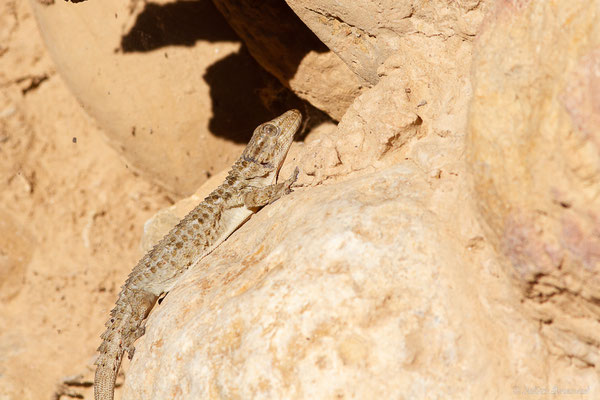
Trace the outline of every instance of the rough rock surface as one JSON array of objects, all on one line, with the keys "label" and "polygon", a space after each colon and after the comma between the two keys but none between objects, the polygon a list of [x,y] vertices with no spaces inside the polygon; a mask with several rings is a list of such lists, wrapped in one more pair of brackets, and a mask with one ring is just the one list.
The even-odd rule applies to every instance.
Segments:
[{"label": "rough rock surface", "polygon": [[305,26],[283,1],[247,2],[220,0],[212,0],[236,32],[244,41],[253,57],[267,70],[280,80],[280,82],[319,109],[324,111],[337,120],[341,119],[348,107],[368,83],[354,73]]},{"label": "rough rock surface", "polygon": [[93,116],[107,135],[111,145],[121,153],[135,169],[174,193],[189,195],[210,176],[229,166],[250,136],[246,125],[258,124],[292,105],[299,106],[300,102],[252,59],[224,19],[209,1],[189,1],[175,2],[168,0],[150,2],[107,0],[71,4],[61,0],[48,5],[32,0],[32,4],[48,49],[56,64],[57,69],[88,113]]},{"label": "rough rock surface", "polygon": [[[416,93],[428,93],[434,101],[421,106],[422,98],[407,96],[404,65],[390,61],[380,68],[381,82],[358,98],[334,131],[308,137],[305,144],[294,145],[282,174],[298,163],[303,171],[298,191],[261,211],[210,256],[194,267],[151,317],[127,375],[123,395],[125,399],[198,398],[346,398],[393,397],[430,398],[507,398],[550,391],[591,397],[599,395],[597,370],[564,358],[539,328],[539,323],[525,312],[501,260],[480,225],[465,153],[466,102],[470,99],[470,85],[466,77],[468,63],[460,64],[429,85],[412,82]],[[168,229],[164,215],[146,228],[148,232]],[[170,212],[181,216],[192,206],[182,204]]]},{"label": "rough rock surface", "polygon": [[528,2],[500,2],[498,8],[481,33],[474,62],[474,93],[469,122],[470,133],[468,146],[480,214],[488,229],[487,234],[505,260],[504,267],[520,289],[525,308],[540,322],[541,330],[561,352],[582,365],[600,365],[600,192],[600,1],[579,1],[556,3],[532,1]]},{"label": "rough rock surface", "polygon": [[414,59],[414,53],[421,54],[425,52],[432,61],[443,59],[457,60],[455,49],[463,41],[472,41],[491,0],[464,0],[449,2],[445,0],[381,1],[352,1],[342,2],[335,0],[316,1],[308,0],[286,0],[292,9],[321,40],[332,50],[358,75],[373,85],[380,79],[376,71],[390,56],[400,54],[407,59]]},{"label": "rough rock surface", "polygon": [[[471,262],[465,272],[469,250],[434,212],[428,210],[434,200],[424,172],[408,161],[389,169],[331,185],[301,190],[268,207],[230,238],[228,246],[220,248],[184,277],[177,289],[170,293],[148,323],[149,328],[128,373],[124,399],[205,398],[391,398],[401,395],[441,397],[451,392],[469,398],[481,398],[511,384],[499,378],[506,372],[508,344],[501,342],[508,324],[524,324],[481,304],[478,291],[472,289],[480,274]],[[533,346],[532,332],[521,331],[515,336]],[[494,335],[480,335],[490,329]],[[476,376],[477,384],[466,378]]]}]

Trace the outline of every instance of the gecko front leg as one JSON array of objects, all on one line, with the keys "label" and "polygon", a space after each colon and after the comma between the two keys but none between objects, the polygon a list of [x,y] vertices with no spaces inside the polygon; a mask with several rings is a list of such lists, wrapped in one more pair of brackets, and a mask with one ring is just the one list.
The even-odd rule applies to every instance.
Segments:
[{"label": "gecko front leg", "polygon": [[277,200],[282,196],[291,193],[291,186],[297,179],[299,172],[299,170],[297,166],[291,176],[285,181],[280,183],[274,184],[259,188],[250,187],[248,191],[243,197],[244,205],[249,208],[260,207],[272,203]]}]

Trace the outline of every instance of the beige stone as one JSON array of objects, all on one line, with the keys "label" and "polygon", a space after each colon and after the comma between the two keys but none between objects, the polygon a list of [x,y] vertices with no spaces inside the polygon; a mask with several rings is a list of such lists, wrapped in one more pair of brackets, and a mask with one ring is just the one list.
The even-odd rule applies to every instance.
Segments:
[{"label": "beige stone", "polygon": [[488,236],[505,259],[503,267],[519,288],[524,307],[540,324],[545,337],[569,357],[584,365],[598,365],[600,341],[600,19],[600,1],[551,2],[532,1],[519,3],[502,2],[487,22],[479,40],[477,54],[474,60],[474,94],[470,112],[468,145],[478,208]]},{"label": "beige stone", "polygon": [[[358,97],[334,131],[325,131],[293,146],[283,170],[299,164],[302,172],[297,191],[262,210],[212,254],[193,268],[151,316],[127,375],[123,398],[159,399],[171,396],[186,398],[393,398],[400,395],[427,398],[508,398],[553,390],[595,397],[599,394],[597,371],[566,360],[523,307],[510,278],[503,271],[504,263],[480,226],[470,175],[464,158],[467,104],[471,97],[467,60],[435,77],[436,68],[426,67],[406,79],[407,68],[398,57],[389,59],[380,70],[380,83]],[[471,48],[465,45],[462,53],[467,58]]]},{"label": "beige stone", "polygon": [[[570,371],[568,366],[557,367],[548,348],[544,347],[536,325],[512,309],[518,306],[504,276],[498,276],[494,254],[481,236],[466,237],[478,231],[473,216],[461,211],[457,204],[471,204],[465,183],[446,175],[436,186],[414,161],[405,161],[393,167],[330,185],[301,189],[262,210],[220,247],[188,272],[150,317],[145,335],[137,344],[136,356],[128,368],[123,399],[204,398],[391,398],[408,394],[415,398],[443,397],[449,393],[455,398],[510,398],[536,388],[571,388],[590,394],[597,377],[593,370]],[[456,193],[448,190],[458,183]]]},{"label": "beige stone", "polygon": [[277,81],[259,67],[242,47],[239,39],[210,2],[170,1],[147,2],[110,0],[72,4],[61,0],[48,5],[32,0],[35,13],[48,49],[56,64],[57,69],[85,110],[94,117],[106,134],[111,145],[127,159],[130,166],[176,194],[189,195],[210,176],[229,166],[240,152],[255,126],[271,118],[288,105],[290,96]]},{"label": "beige stone", "polygon": [[244,41],[253,57],[267,70],[280,80],[282,84],[290,88],[299,96],[337,120],[341,119],[348,107],[368,83],[352,72],[337,55],[328,50],[283,1],[277,2],[246,2],[222,0],[214,0],[215,4],[236,32]]},{"label": "beige stone", "polygon": [[425,53],[431,62],[442,61],[449,59],[458,60],[455,51],[461,41],[472,41],[481,22],[490,1],[466,0],[449,3],[443,0],[423,0],[411,1],[405,0],[367,1],[363,0],[342,2],[333,0],[315,2],[311,0],[285,0],[294,11],[319,38],[344,61],[349,68],[362,78],[372,84],[378,83],[379,77],[376,70],[391,56],[401,54],[403,58],[410,60],[420,53]]},{"label": "beige stone", "polygon": [[413,159],[425,170],[434,175],[440,174],[440,166],[446,163],[457,163],[463,151],[462,143],[464,139],[468,104],[471,94],[469,75],[471,48],[470,42],[463,42],[457,49],[458,60],[451,62],[429,61],[423,53],[411,60],[399,55],[391,56],[379,69],[380,80],[378,84],[358,97],[341,120],[336,131],[313,138],[309,136],[306,140],[306,149],[297,156],[301,169],[308,177],[306,182],[313,185],[329,180],[335,180],[352,172],[371,172],[397,163],[409,157]]},{"label": "beige stone", "polygon": [[[492,317],[470,285],[477,281],[464,270],[466,250],[435,214],[427,211],[432,193],[417,167],[405,163],[390,169],[331,185],[297,191],[263,210],[231,237],[227,242],[187,274],[151,317],[127,375],[123,399],[206,398],[391,398],[404,394],[439,397],[449,392],[460,393],[466,398],[481,398],[486,393],[498,393],[505,384],[501,377],[508,361],[497,346],[506,348],[501,321]],[[520,333],[515,335],[532,346],[532,342]],[[475,384],[469,376],[478,376]]]}]

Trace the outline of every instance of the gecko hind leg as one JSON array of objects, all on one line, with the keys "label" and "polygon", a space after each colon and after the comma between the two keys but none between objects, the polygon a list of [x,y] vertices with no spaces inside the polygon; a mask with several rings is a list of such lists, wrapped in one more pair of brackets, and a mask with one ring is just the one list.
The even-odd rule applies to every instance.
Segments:
[{"label": "gecko hind leg", "polygon": [[131,307],[135,310],[132,318],[135,322],[132,324],[126,343],[124,343],[124,350],[128,353],[128,357],[131,361],[135,352],[134,342],[145,334],[145,327],[148,315],[159,297],[146,291],[138,291],[134,296],[136,307]]}]

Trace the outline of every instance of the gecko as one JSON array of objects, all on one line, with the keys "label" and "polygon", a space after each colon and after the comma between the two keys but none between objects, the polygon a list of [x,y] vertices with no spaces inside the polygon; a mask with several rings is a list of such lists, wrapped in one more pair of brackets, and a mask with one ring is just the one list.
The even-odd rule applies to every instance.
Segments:
[{"label": "gecko", "polygon": [[297,167],[289,178],[282,182],[277,182],[278,174],[302,119],[301,113],[295,109],[286,112],[278,117],[257,127],[239,159],[232,166],[224,182],[190,212],[137,263],[122,287],[115,305],[106,324],[106,330],[101,336],[102,342],[98,349],[99,355],[95,363],[94,395],[96,400],[113,400],[115,381],[124,353],[131,359],[135,352],[134,342],[144,334],[146,321],[157,300],[172,289],[180,276],[193,265],[211,252],[262,207],[291,192],[291,185],[296,181],[299,171]]}]

